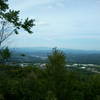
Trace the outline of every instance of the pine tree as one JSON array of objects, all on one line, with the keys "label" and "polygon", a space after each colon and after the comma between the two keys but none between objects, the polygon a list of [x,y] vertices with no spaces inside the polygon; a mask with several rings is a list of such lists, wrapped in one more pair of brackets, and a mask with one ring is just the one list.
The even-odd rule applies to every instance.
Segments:
[{"label": "pine tree", "polygon": [[54,48],[51,55],[48,56],[47,72],[48,80],[48,91],[52,91],[57,98],[59,98],[59,100],[64,100],[65,94],[66,79],[66,67],[65,69],[66,62],[66,58],[63,52],[59,50],[58,50],[55,48]]}]

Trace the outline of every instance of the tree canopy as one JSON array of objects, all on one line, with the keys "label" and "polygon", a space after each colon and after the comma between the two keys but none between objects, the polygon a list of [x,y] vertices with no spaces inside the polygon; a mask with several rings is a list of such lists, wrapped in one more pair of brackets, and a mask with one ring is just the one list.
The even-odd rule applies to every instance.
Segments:
[{"label": "tree canopy", "polygon": [[[48,60],[47,67],[42,68],[38,66],[34,66],[30,67],[30,66],[21,68],[23,67],[8,66],[0,65],[0,100],[100,100],[100,74],[92,73],[87,73],[81,70],[75,71],[74,72],[65,68],[65,61],[63,53],[58,50],[54,50],[52,54],[50,56],[49,54]],[[59,62],[54,62],[58,60]],[[59,71],[58,69],[59,67]]]},{"label": "tree canopy", "polygon": [[9,49],[8,48],[8,47],[5,48],[0,51],[0,57],[1,55],[0,60],[2,60],[3,63],[9,58],[11,57],[11,53]]},{"label": "tree canopy", "polygon": [[8,0],[0,0],[0,47],[2,43],[6,40],[13,34],[16,33],[14,34],[18,34],[20,29],[22,29],[29,33],[33,33],[32,28],[34,25],[35,27],[35,22],[34,24],[35,19],[31,19],[27,18],[23,20],[21,19],[19,15],[20,11],[17,11],[9,8]]},{"label": "tree canopy", "polygon": [[1,20],[5,20],[11,23],[15,26],[15,31],[17,34],[18,29],[22,28],[29,33],[33,33],[32,32],[31,28],[35,25],[34,22],[36,20],[27,18],[23,21],[21,20],[19,16],[20,11],[12,10],[10,9],[8,4],[8,0],[0,0],[0,18]]}]

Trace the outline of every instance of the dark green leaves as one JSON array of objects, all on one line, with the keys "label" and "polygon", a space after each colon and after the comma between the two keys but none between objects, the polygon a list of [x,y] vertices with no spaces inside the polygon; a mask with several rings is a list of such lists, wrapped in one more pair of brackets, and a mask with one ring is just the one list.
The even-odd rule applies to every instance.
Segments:
[{"label": "dark green leaves", "polygon": [[27,32],[32,33],[31,28],[31,27],[35,26],[34,21],[36,20],[32,20],[31,18],[31,20],[27,18],[22,25],[22,26]]},{"label": "dark green leaves", "polygon": [[[7,3],[8,0],[0,0],[0,27],[1,25],[0,29],[1,27],[0,32],[0,45],[1,47],[4,41],[5,43],[5,39],[6,40],[12,35],[15,33],[16,34],[18,34],[20,29],[22,29],[28,32],[29,33],[33,33],[32,28],[34,26],[35,26],[34,22],[35,20],[27,18],[25,20],[21,19],[19,15],[20,13],[20,11],[18,11],[10,9],[8,4]],[[5,23],[7,24],[2,24],[1,22]]]},{"label": "dark green leaves", "polygon": [[20,11],[9,10],[8,12],[3,14],[3,17],[8,21],[12,23],[16,26],[20,26],[21,22],[19,20],[19,13]]},{"label": "dark green leaves", "polygon": [[7,2],[9,0],[0,0],[0,12],[5,11],[9,8]]},{"label": "dark green leaves", "polygon": [[16,33],[18,33],[18,30],[22,28],[23,29],[29,33],[33,33],[31,29],[34,25],[35,26],[34,22],[35,20],[27,18],[23,21],[23,20],[20,19],[19,15],[20,11],[12,10],[10,9],[7,3],[8,0],[0,0],[0,19],[4,19],[14,25],[15,29],[16,29],[15,32]]},{"label": "dark green leaves", "polygon": [[11,55],[10,51],[9,50],[7,46],[5,49],[4,47],[4,49],[0,51],[0,54],[3,60],[4,60],[8,59]]},{"label": "dark green leaves", "polygon": [[14,30],[15,34],[19,34],[18,33],[17,29]]}]

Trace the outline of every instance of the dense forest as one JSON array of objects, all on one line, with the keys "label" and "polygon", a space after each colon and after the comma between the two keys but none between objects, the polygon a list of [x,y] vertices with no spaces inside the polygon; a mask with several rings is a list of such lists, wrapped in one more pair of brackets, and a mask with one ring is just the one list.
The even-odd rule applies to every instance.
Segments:
[{"label": "dense forest", "polygon": [[67,70],[65,67],[66,62],[64,54],[61,51],[54,49],[51,55],[48,56],[48,62],[46,66],[47,67],[41,68],[37,66],[32,67],[30,66],[23,68],[19,67],[15,67],[0,65],[0,100],[100,100],[100,74],[96,74],[85,72],[75,70],[77,71],[75,71]]}]

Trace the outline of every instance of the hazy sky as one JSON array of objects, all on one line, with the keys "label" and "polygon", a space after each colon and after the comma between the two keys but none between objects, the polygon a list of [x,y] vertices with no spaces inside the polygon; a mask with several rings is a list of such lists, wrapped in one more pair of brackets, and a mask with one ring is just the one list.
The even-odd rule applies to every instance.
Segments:
[{"label": "hazy sky", "polygon": [[36,19],[36,26],[32,29],[34,32],[34,34],[30,35],[25,32],[21,31],[19,35],[12,39],[13,43],[11,43],[11,46],[22,47],[56,47],[61,47],[75,49],[89,49],[100,50],[100,0],[9,0],[10,7],[17,10],[21,10],[20,13],[21,18],[23,19],[27,17],[31,18]]}]

